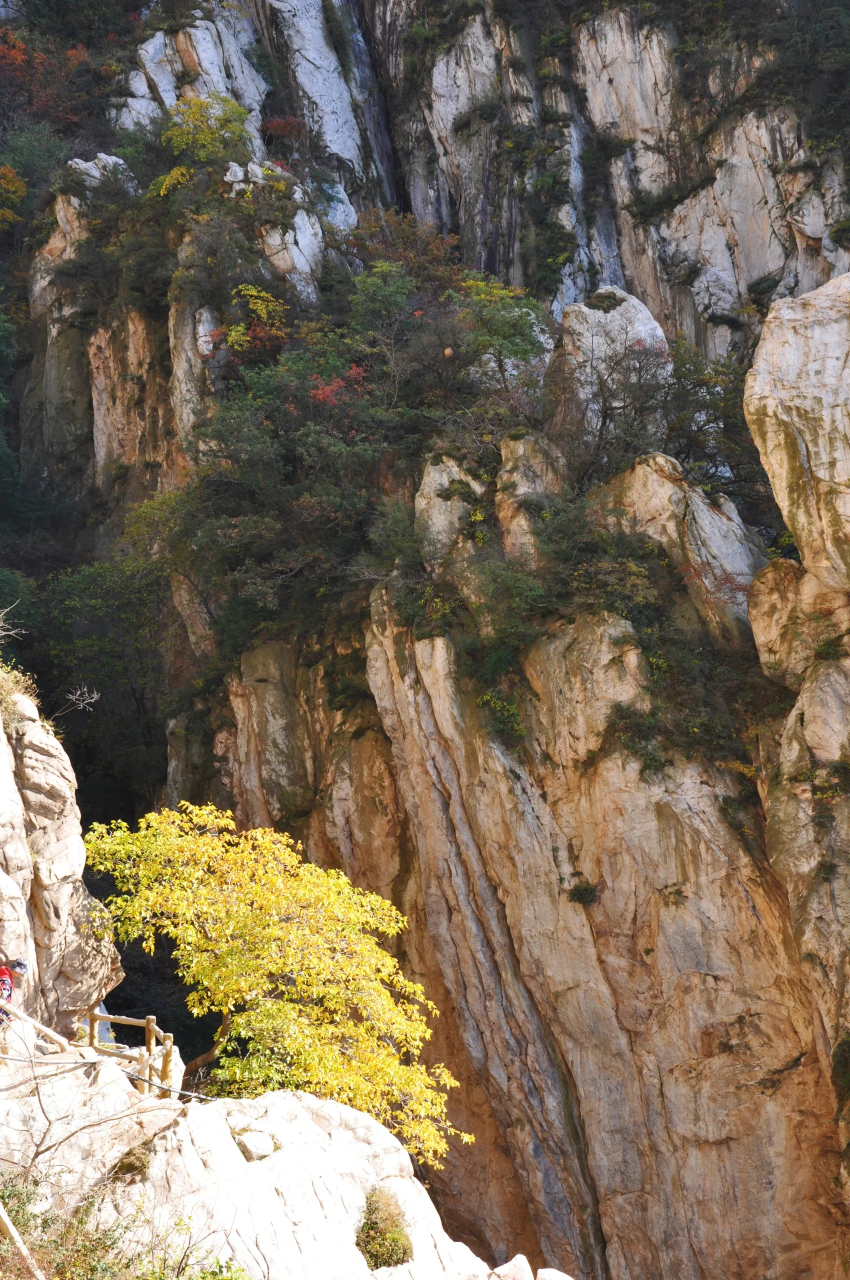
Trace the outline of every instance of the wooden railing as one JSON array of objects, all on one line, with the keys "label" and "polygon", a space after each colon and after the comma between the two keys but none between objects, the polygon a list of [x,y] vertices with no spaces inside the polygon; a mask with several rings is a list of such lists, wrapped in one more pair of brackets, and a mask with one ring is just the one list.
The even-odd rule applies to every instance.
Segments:
[{"label": "wooden railing", "polygon": [[[170,1088],[173,1062],[173,1035],[162,1031],[156,1024],[155,1014],[143,1019],[136,1019],[99,1013],[91,1009],[86,1016],[89,1023],[88,1046],[101,1056],[118,1058],[136,1065],[134,1084],[140,1093],[147,1094],[153,1089],[163,1098],[175,1091]],[[145,1046],[137,1050],[124,1046],[120,1047],[106,1044],[97,1037],[97,1025],[102,1022],[145,1028]],[[44,1038],[66,1052],[74,1049],[75,1044],[5,1001],[0,1000],[0,1010],[33,1027]],[[163,1050],[159,1065],[155,1060],[156,1041],[162,1044]],[[161,1087],[156,1089],[157,1081]]]},{"label": "wooden railing", "polygon": [[[136,1063],[136,1088],[146,1095],[155,1083],[158,1074],[160,1084],[165,1087],[159,1091],[161,1096],[167,1096],[166,1089],[170,1086],[173,1058],[173,1035],[162,1031],[156,1024],[156,1015],[150,1015],[143,1019],[139,1019],[99,1013],[92,1008],[87,1015],[89,1026],[88,1044],[103,1056],[119,1057]],[[107,1045],[98,1037],[98,1024],[104,1023],[145,1028],[145,1046],[136,1051]],[[163,1045],[163,1051],[158,1070],[154,1061],[157,1040]]]},{"label": "wooden railing", "polygon": [[[116,1057],[137,1064],[134,1082],[139,1092],[146,1094],[154,1087],[157,1073],[161,1087],[158,1092],[160,1097],[167,1097],[175,1091],[170,1088],[173,1059],[173,1035],[157,1028],[155,1015],[140,1019],[100,1014],[93,1009],[88,1012],[89,1029],[88,1046],[101,1056]],[[136,1050],[106,1045],[97,1037],[97,1025],[102,1022],[145,1028],[145,1046]],[[34,1280],[47,1280],[13,1224],[5,1207],[0,1201],[0,1236],[8,1239],[17,1251]],[[0,1000],[0,1010],[35,1029],[41,1037],[54,1045],[64,1054],[80,1047],[78,1042],[72,1042],[5,1001]],[[158,1070],[154,1060],[157,1039],[162,1044],[163,1050]]]}]

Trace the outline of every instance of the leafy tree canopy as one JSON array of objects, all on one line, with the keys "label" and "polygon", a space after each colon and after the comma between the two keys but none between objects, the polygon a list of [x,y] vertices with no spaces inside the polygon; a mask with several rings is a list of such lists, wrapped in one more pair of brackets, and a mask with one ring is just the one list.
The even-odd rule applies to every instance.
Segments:
[{"label": "leafy tree canopy", "polygon": [[204,163],[210,162],[233,152],[246,144],[247,136],[245,125],[249,112],[225,95],[214,93],[205,98],[180,99],[170,110],[171,124],[163,131],[162,138],[178,158],[185,157]]},{"label": "leafy tree canopy", "polygon": [[210,806],[182,805],[179,810],[147,814],[134,833],[123,823],[93,826],[86,841],[90,866],[113,876],[119,893],[109,901],[122,940],[140,938],[151,953],[158,933],[173,941],[179,974],[192,989],[187,1002],[197,1016],[213,1010],[223,1014],[223,1063],[213,1072],[211,1088],[248,1096],[272,1088],[301,1088],[369,1112],[396,1133],[414,1154],[434,1164],[446,1153],[450,1135],[471,1142],[471,1135],[458,1134],[446,1117],[446,1090],[456,1083],[444,1066],[427,1067],[418,1060],[431,1033],[425,1017],[438,1013],[418,984],[408,981],[377,937],[396,938],[406,926],[403,916],[384,898],[355,888],[340,871],[325,871],[302,860],[290,837],[266,829],[238,832],[233,817]]}]

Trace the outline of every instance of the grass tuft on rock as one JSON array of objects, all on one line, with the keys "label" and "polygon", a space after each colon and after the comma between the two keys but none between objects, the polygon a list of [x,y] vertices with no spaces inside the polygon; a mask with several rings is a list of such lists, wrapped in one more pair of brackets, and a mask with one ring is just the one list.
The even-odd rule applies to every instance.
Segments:
[{"label": "grass tuft on rock", "polygon": [[363,1219],[356,1235],[356,1245],[372,1271],[385,1267],[402,1266],[413,1258],[412,1244],[407,1229],[406,1219],[395,1195],[386,1189],[377,1186],[368,1191]]}]

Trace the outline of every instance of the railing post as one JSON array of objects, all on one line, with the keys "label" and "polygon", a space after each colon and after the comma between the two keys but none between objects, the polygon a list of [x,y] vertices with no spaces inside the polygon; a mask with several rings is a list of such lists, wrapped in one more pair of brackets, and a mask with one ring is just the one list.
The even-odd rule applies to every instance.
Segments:
[{"label": "railing post", "polygon": [[160,1072],[160,1083],[167,1088],[160,1091],[160,1097],[168,1097],[171,1095],[167,1091],[171,1086],[171,1081],[173,1054],[173,1034],[165,1033],[163,1040],[163,1053]]},{"label": "railing post", "polygon": [[95,1047],[97,1024],[94,1005],[89,1011],[89,1035],[88,1037],[89,1047]]},{"label": "railing post", "polygon": [[137,1077],[136,1086],[139,1092],[144,1095],[148,1093],[149,1087],[150,1055],[142,1049],[139,1049],[137,1060]]},{"label": "railing post", "polygon": [[148,1015],[145,1020],[145,1045],[148,1055],[153,1055],[155,1046],[156,1020],[156,1015]]}]

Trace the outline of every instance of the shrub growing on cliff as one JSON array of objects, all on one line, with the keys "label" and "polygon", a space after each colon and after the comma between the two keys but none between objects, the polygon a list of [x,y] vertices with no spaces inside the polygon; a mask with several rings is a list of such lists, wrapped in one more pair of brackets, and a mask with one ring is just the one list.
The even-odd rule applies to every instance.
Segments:
[{"label": "shrub growing on cliff", "polygon": [[302,861],[289,836],[264,829],[238,833],[232,816],[209,806],[196,808],[184,803],[179,810],[147,815],[134,833],[123,823],[93,826],[86,840],[90,866],[113,876],[120,894],[109,900],[121,939],[140,938],[151,953],[158,933],[172,939],[179,973],[192,989],[187,1002],[195,1014],[220,1011],[223,1025],[214,1051],[225,1050],[221,1065],[213,1072],[211,1088],[242,1096],[277,1088],[300,1088],[367,1111],[398,1134],[412,1152],[433,1163],[447,1151],[447,1137],[457,1133],[446,1118],[446,1090],[456,1083],[444,1066],[425,1067],[418,1059],[430,1034],[425,1015],[438,1013],[418,984],[408,981],[376,937],[395,938],[405,927],[404,917],[384,898],[354,888],[341,872],[325,871]]},{"label": "shrub growing on cliff", "polygon": [[172,121],[162,134],[162,140],[171,147],[176,157],[186,157],[194,161],[205,163],[244,151],[247,144],[246,122],[249,112],[225,95],[214,93],[205,98],[181,99],[168,111]]},{"label": "shrub growing on cliff", "polygon": [[356,1244],[372,1271],[382,1267],[394,1267],[403,1265],[412,1259],[413,1252],[405,1218],[397,1199],[392,1192],[380,1187],[373,1187],[367,1195],[364,1215],[356,1236]]}]

